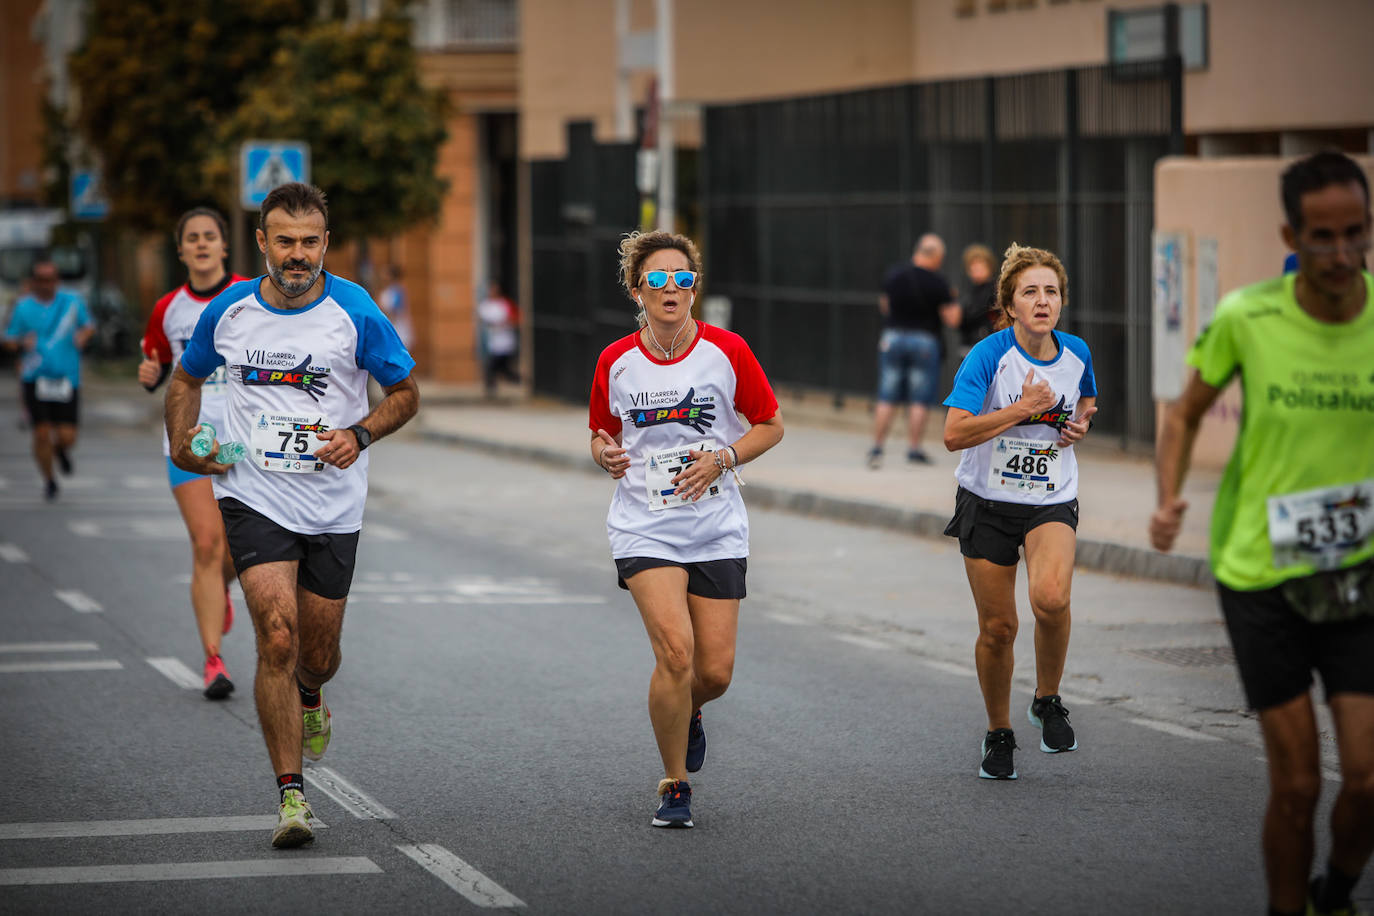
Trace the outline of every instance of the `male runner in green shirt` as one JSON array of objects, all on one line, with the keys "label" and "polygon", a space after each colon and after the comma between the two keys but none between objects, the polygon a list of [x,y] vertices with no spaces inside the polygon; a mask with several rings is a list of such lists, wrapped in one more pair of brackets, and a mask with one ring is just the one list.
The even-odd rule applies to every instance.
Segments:
[{"label": "male runner in green shirt", "polygon": [[[1179,496],[1200,420],[1232,377],[1240,377],[1243,407],[1239,436],[1216,498],[1211,527],[1211,563],[1248,702],[1258,711],[1268,759],[1270,792],[1262,834],[1271,914],[1353,912],[1350,895],[1374,847],[1374,305],[1374,278],[1361,268],[1370,244],[1371,221],[1368,182],[1359,165],[1340,153],[1320,153],[1295,162],[1282,176],[1281,193],[1287,222],[1282,237],[1298,257],[1298,271],[1231,292],[1187,356],[1194,371],[1182,396],[1168,411],[1157,443],[1158,505],[1149,525],[1153,546],[1166,552],[1173,545],[1187,504]],[[1342,778],[1331,819],[1331,850],[1326,874],[1307,885],[1314,851],[1314,816],[1321,784],[1319,737],[1310,690],[1313,668],[1320,672],[1336,728]]]}]

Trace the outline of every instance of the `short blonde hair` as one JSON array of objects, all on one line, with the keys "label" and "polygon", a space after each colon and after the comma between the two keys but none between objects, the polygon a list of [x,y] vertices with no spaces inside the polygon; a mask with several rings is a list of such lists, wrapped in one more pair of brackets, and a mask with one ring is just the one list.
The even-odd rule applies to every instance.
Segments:
[{"label": "short blonde hair", "polygon": [[[642,267],[645,260],[656,251],[672,249],[682,252],[688,260],[690,269],[698,275],[695,289],[699,291],[701,283],[702,263],[700,252],[694,242],[686,236],[661,230],[647,232],[635,231],[628,233],[621,241],[619,247],[620,282],[630,299],[638,304],[633,293],[642,278]],[[644,326],[646,320],[641,306],[636,316],[639,326]]]},{"label": "short blonde hair", "polygon": [[999,330],[1012,325],[1012,305],[1018,276],[1027,269],[1042,266],[1051,268],[1057,275],[1062,306],[1068,306],[1067,274],[1064,267],[1056,255],[1048,250],[1021,246],[1013,242],[1004,253],[997,285],[996,305],[997,313],[995,328]]},{"label": "short blonde hair", "polygon": [[965,271],[976,260],[983,260],[988,266],[990,272],[997,267],[997,261],[992,251],[987,246],[980,244],[971,244],[965,248],[962,254],[962,261]]}]

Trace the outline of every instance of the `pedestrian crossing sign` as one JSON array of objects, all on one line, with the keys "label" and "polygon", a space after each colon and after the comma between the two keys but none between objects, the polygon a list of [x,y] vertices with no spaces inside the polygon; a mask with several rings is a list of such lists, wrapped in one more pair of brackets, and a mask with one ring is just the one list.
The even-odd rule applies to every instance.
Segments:
[{"label": "pedestrian crossing sign", "polygon": [[104,193],[100,170],[96,169],[74,170],[71,175],[70,192],[70,206],[72,219],[77,220],[101,221],[108,216],[109,202]]},{"label": "pedestrian crossing sign", "polygon": [[251,140],[243,142],[240,149],[240,197],[242,206],[247,209],[258,209],[268,194],[278,186],[292,182],[310,182],[310,164],[309,145],[304,142]]}]

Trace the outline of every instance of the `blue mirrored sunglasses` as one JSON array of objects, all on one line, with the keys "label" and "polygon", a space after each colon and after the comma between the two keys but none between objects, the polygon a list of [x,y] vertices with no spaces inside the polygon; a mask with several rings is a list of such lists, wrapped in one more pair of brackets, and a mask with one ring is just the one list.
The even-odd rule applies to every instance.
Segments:
[{"label": "blue mirrored sunglasses", "polygon": [[670,275],[678,289],[691,289],[695,284],[697,274],[693,271],[683,270],[670,272],[661,270],[651,270],[644,274],[644,281],[650,289],[663,289],[666,285]]}]

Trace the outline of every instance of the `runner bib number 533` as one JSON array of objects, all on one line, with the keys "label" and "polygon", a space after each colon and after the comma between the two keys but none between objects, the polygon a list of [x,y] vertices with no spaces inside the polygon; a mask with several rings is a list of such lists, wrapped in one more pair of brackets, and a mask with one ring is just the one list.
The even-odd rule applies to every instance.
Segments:
[{"label": "runner bib number 533", "polygon": [[1367,544],[1374,535],[1374,478],[1357,483],[1316,489],[1272,497],[1267,501],[1269,534],[1275,567],[1280,568],[1309,563],[1322,570],[1338,568],[1345,557]]},{"label": "runner bib number 533", "polygon": [[314,451],[324,443],[315,434],[331,429],[327,418],[266,413],[259,413],[253,424],[251,440],[253,458],[260,467],[266,470],[291,473],[312,473],[322,471],[326,465],[315,458]]}]

